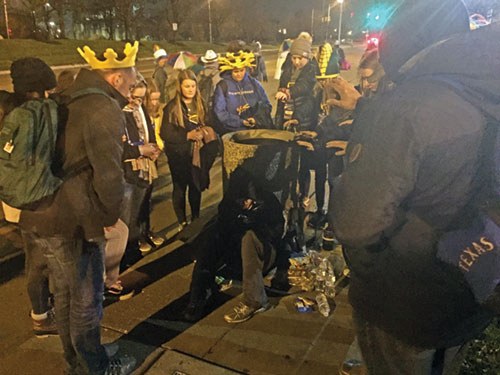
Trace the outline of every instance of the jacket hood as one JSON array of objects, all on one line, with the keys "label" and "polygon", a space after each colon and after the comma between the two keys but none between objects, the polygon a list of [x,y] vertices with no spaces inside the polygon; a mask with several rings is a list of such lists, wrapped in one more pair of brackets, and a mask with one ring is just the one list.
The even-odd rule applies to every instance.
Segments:
[{"label": "jacket hood", "polygon": [[500,50],[497,43],[500,38],[500,23],[495,23],[477,30],[457,35],[444,41],[436,43],[422,51],[407,62],[400,70],[399,82],[416,79],[426,79],[440,81],[452,88],[455,92],[481,110],[485,115],[500,122]]},{"label": "jacket hood", "polygon": [[446,39],[455,34],[468,31],[470,27],[467,9],[461,0],[401,0],[394,8],[387,26],[381,36],[379,48],[380,60],[387,75],[392,81],[396,81],[399,69],[412,57],[425,48],[439,41]]}]

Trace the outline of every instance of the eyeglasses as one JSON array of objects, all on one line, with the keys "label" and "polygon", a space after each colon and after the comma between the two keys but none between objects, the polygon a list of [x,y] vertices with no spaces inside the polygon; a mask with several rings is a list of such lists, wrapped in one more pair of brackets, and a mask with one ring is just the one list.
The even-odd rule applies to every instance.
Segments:
[{"label": "eyeglasses", "polygon": [[138,103],[142,103],[144,100],[144,96],[137,96],[131,95],[131,99]]}]

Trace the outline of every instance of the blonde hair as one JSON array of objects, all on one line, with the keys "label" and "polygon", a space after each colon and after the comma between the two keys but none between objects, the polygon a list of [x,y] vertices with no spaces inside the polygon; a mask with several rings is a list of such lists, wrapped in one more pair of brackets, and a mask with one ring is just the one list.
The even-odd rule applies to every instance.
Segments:
[{"label": "blonde hair", "polygon": [[185,128],[182,106],[182,93],[181,86],[184,80],[192,80],[196,82],[196,93],[193,99],[196,106],[196,109],[200,125],[205,125],[205,112],[201,95],[199,91],[197,80],[195,74],[191,70],[187,69],[188,70],[182,70],[179,72],[176,90],[176,95],[172,100],[174,103],[173,107],[169,114],[169,121],[176,124],[181,127]]}]

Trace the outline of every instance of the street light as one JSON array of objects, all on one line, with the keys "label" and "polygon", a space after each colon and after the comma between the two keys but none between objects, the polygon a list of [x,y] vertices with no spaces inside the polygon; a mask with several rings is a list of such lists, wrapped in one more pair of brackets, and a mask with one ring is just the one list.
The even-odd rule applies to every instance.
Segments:
[{"label": "street light", "polygon": [[208,9],[209,27],[209,41],[211,45],[213,41],[212,32],[212,27],[211,10],[211,1],[213,0],[207,0],[208,4]]},{"label": "street light", "polygon": [[8,20],[7,4],[6,0],[3,0],[4,12],[5,17],[6,31],[7,38],[10,39],[10,36]]},{"label": "street light", "polygon": [[340,5],[339,25],[338,30],[338,42],[340,48],[341,38],[341,28],[342,18],[343,4],[344,0],[337,0],[337,4],[338,2]]}]

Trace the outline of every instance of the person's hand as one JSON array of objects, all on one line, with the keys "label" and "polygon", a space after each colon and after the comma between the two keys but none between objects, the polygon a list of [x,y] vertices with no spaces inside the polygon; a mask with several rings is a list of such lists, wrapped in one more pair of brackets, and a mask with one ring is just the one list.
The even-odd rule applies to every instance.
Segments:
[{"label": "person's hand", "polygon": [[316,132],[312,131],[303,131],[299,132],[299,135],[304,137],[307,138],[314,139],[316,138],[318,134]]},{"label": "person's hand", "polygon": [[328,81],[328,87],[336,91],[340,96],[340,100],[332,98],[327,100],[327,105],[339,107],[348,110],[353,110],[355,107],[358,100],[361,95],[355,88],[351,83],[341,77],[334,79]]},{"label": "person's hand", "polygon": [[140,146],[139,147],[140,154],[147,157],[155,161],[159,154],[159,148],[157,144],[152,143],[148,143]]},{"label": "person's hand", "polygon": [[243,120],[244,127],[245,126],[251,128],[255,127],[256,122],[254,118],[249,118],[245,120]]},{"label": "person's hand", "polygon": [[275,98],[276,100],[284,102],[288,100],[287,94],[281,91],[278,91],[275,96]]},{"label": "person's hand", "polygon": [[337,156],[343,156],[346,154],[346,150],[348,143],[347,141],[339,141],[333,140],[335,141],[330,141],[326,143],[326,148],[333,148],[340,149],[334,153]]},{"label": "person's hand", "polygon": [[155,152],[154,152],[153,156],[152,156],[149,158],[153,161],[156,161],[160,155],[161,151],[161,150],[157,144],[154,144],[155,148]]},{"label": "person's hand", "polygon": [[291,131],[292,127],[298,125],[298,120],[294,119],[292,119],[287,121],[283,124],[283,128],[286,130]]},{"label": "person's hand", "polygon": [[245,210],[249,210],[252,206],[254,204],[254,200],[253,200],[249,198],[248,198],[243,202],[242,209]]},{"label": "person's hand", "polygon": [[309,151],[314,151],[314,145],[313,147],[312,143],[306,141],[296,140],[297,144],[303,147],[307,147],[305,148]]},{"label": "person's hand", "polygon": [[104,230],[107,232],[109,232],[116,228],[118,223],[120,220],[119,218],[116,223],[113,225],[108,227],[104,227]]},{"label": "person's hand", "polygon": [[192,130],[187,133],[187,138],[188,140],[197,141],[201,141],[203,138],[203,134],[197,129],[193,129],[195,130]]}]

